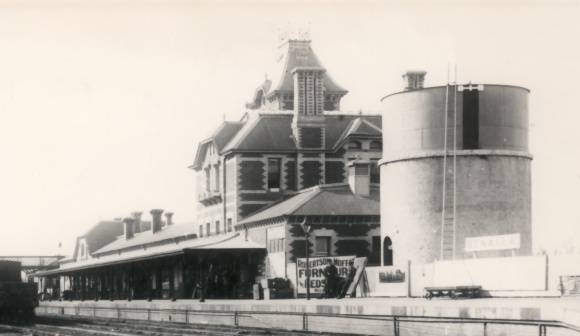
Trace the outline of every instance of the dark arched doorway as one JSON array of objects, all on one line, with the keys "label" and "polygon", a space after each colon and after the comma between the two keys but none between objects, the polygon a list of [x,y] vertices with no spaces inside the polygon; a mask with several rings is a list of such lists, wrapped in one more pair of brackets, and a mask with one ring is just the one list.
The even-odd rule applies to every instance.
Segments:
[{"label": "dark arched doorway", "polygon": [[393,256],[392,243],[391,239],[387,236],[386,236],[383,241],[383,266],[392,266],[393,264]]}]

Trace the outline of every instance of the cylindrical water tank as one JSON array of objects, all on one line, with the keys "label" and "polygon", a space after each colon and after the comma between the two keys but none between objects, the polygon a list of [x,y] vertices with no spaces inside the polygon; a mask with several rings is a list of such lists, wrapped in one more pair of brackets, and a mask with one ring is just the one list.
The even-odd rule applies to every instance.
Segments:
[{"label": "cylindrical water tank", "polygon": [[408,261],[424,263],[445,259],[515,255],[527,255],[531,253],[531,156],[528,150],[528,88],[503,85],[469,85],[423,88],[396,93],[383,97],[383,157],[380,168],[381,178],[381,231],[383,248],[382,265],[404,264]]}]

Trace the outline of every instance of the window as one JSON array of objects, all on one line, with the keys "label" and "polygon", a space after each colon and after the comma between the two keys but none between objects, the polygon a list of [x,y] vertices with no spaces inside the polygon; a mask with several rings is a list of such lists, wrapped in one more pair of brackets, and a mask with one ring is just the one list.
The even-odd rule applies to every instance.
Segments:
[{"label": "window", "polygon": [[206,223],[206,235],[209,236],[210,236],[210,223]]},{"label": "window", "polygon": [[215,183],[214,187],[214,191],[219,191],[220,189],[220,178],[219,173],[220,175],[219,166],[220,165],[215,165],[214,168],[214,179]]},{"label": "window", "polygon": [[393,264],[393,256],[392,243],[391,239],[387,236],[386,236],[383,241],[383,266],[392,266]]},{"label": "window", "polygon": [[232,226],[232,220],[233,219],[229,218],[227,220],[227,232],[232,232],[233,227]]},{"label": "window", "polygon": [[371,159],[371,165],[370,170],[371,168],[370,175],[370,182],[373,183],[380,183],[380,169],[378,165],[378,159]]},{"label": "window", "polygon": [[216,221],[215,224],[215,230],[216,234],[219,234],[220,232],[220,221]]},{"label": "window", "polygon": [[355,165],[355,175],[358,176],[368,176],[369,174],[369,167],[365,165],[363,166],[359,165]]},{"label": "window", "polygon": [[358,141],[350,141],[348,145],[348,149],[353,149],[358,150],[362,149],[362,144]]},{"label": "window", "polygon": [[382,150],[382,142],[378,141],[372,141],[370,144],[370,149],[373,150]]},{"label": "window", "polygon": [[278,239],[272,239],[268,241],[268,252],[271,253],[284,252],[284,248],[285,240],[284,238],[280,238]]},{"label": "window", "polygon": [[381,241],[380,236],[372,236],[372,241],[371,248],[372,248],[370,257],[369,258],[369,264],[376,265],[380,265],[380,263]]},{"label": "window", "polygon": [[209,191],[210,189],[210,182],[211,180],[210,175],[210,171],[209,167],[205,169],[205,187],[206,191]]},{"label": "window", "polygon": [[315,238],[315,254],[320,255],[330,255],[330,237],[326,236],[318,236],[316,237]]},{"label": "window", "polygon": [[200,225],[199,228],[199,237],[203,237],[203,225]]},{"label": "window", "polygon": [[280,189],[281,166],[281,159],[277,158],[272,158],[268,159],[268,189],[271,190],[276,190],[276,191]]}]

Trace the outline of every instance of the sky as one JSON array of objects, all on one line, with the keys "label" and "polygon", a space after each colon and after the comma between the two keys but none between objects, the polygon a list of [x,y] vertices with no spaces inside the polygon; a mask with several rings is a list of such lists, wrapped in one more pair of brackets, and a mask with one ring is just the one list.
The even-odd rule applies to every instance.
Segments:
[{"label": "sky", "polygon": [[489,2],[465,1],[406,2],[338,1],[245,1],[27,0],[0,0],[0,255],[71,254],[76,239],[98,221],[127,216],[131,211],[159,208],[175,212],[176,223],[195,223],[195,187],[193,171],[187,168],[192,162],[197,142],[210,135],[223,120],[239,120],[255,89],[275,67],[280,35],[285,32],[308,31],[315,51],[332,77],[350,92],[342,101],[342,110],[381,113],[380,97],[403,89],[401,74],[410,69],[427,70],[426,86],[445,84],[448,66],[457,65],[457,82],[489,83],[521,85],[530,89],[530,150],[534,156],[532,168],[534,246],[538,249],[580,250],[580,140],[577,91],[580,68],[580,2]]}]

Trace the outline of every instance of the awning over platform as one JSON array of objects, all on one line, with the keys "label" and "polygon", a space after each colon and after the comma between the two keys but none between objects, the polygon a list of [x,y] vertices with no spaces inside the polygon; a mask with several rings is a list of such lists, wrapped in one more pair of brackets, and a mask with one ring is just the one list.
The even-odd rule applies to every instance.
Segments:
[{"label": "awning over platform", "polygon": [[247,240],[239,233],[232,234],[212,236],[204,238],[199,238],[183,241],[177,241],[174,243],[167,243],[159,246],[135,249],[127,251],[120,251],[117,253],[96,257],[83,261],[64,265],[60,268],[48,271],[34,273],[33,276],[46,276],[64,274],[82,270],[113,265],[179,255],[187,253],[195,253],[195,251],[221,250],[226,251],[236,251],[265,250],[265,246]]}]

